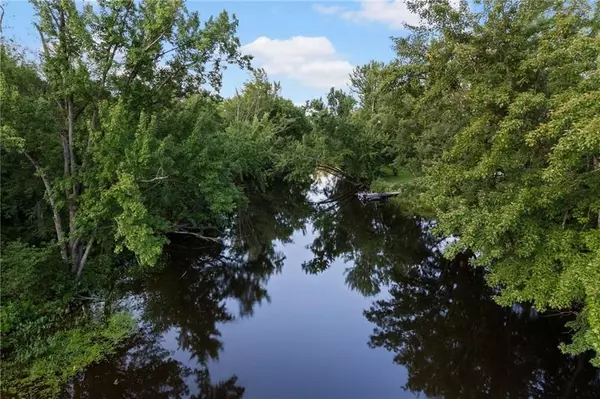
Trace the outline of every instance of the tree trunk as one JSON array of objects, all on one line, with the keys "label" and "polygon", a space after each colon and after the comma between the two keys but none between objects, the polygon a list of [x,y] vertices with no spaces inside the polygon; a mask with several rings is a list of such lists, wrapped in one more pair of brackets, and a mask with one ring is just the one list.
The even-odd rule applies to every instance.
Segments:
[{"label": "tree trunk", "polygon": [[66,245],[64,241],[64,231],[62,226],[62,222],[60,216],[53,194],[51,185],[44,172],[30,155],[23,151],[24,154],[33,165],[40,176],[42,180],[45,187],[45,191],[53,213],[53,219],[60,249],[61,257],[64,261],[68,261],[68,257]]},{"label": "tree trunk", "polygon": [[94,239],[94,236],[92,236],[89,241],[86,247],[85,251],[81,257],[77,266],[76,277],[78,279],[80,278],[88,257],[92,247]]},{"label": "tree trunk", "polygon": [[[594,171],[600,171],[600,157],[596,156],[594,158]],[[597,220],[597,228],[600,229],[600,211],[598,211]]]},{"label": "tree trunk", "polygon": [[79,241],[76,237],[76,223],[75,225],[76,209],[77,185],[75,180],[76,178],[76,163],[74,153],[74,133],[75,117],[72,98],[66,99],[67,105],[67,116],[68,132],[67,143],[68,141],[69,176],[71,180],[71,191],[68,195],[69,229],[69,243],[72,266],[72,271],[76,273],[79,267],[80,260]]}]

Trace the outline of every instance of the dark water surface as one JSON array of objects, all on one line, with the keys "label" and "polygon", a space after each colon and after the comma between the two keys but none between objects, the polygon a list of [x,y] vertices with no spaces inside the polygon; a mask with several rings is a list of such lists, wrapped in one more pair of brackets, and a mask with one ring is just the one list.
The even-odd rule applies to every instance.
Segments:
[{"label": "dark water surface", "polygon": [[[483,270],[469,267],[470,253],[461,254],[451,261],[441,257],[440,240],[429,232],[427,221],[405,216],[391,204],[363,205],[353,197],[318,206],[305,201],[306,190],[278,187],[265,194],[252,194],[252,203],[231,222],[225,246],[195,239],[174,239],[165,254],[166,267],[148,278],[130,280],[123,284],[124,299],[120,304],[134,310],[144,331],[112,358],[89,369],[69,390],[72,398],[169,398],[244,399],[345,398],[385,399],[422,397],[453,398],[600,398],[600,375],[584,357],[563,356],[557,347],[567,337],[564,316],[540,315],[527,307],[501,308],[492,301],[494,292],[485,285]],[[349,189],[342,182],[326,188],[324,195],[342,196]]]}]

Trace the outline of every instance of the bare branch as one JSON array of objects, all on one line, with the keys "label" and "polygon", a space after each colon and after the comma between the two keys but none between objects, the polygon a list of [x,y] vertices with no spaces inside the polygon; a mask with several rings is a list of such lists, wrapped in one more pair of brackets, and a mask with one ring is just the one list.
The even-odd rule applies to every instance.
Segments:
[{"label": "bare branch", "polygon": [[155,39],[149,44],[145,47],[143,51],[146,52],[155,44],[161,40],[164,36],[165,33],[163,32]]},{"label": "bare branch", "polygon": [[205,240],[212,241],[217,243],[221,243],[222,242],[218,239],[213,237],[209,237],[202,235],[201,234],[185,230],[181,230],[171,231],[168,233],[175,234],[189,235]]},{"label": "bare branch", "polygon": [[153,60],[155,62],[159,59],[168,54],[174,51],[180,50],[181,46],[176,46],[178,47],[173,47],[170,49],[162,52],[156,55]]},{"label": "bare branch", "polygon": [[158,176],[154,178],[147,180],[138,180],[141,182],[148,183],[156,181],[163,180],[169,178],[168,174],[167,176]]},{"label": "bare branch", "polygon": [[[138,60],[133,67],[132,70],[127,79],[127,86],[129,86],[138,73],[141,65],[141,60]],[[144,48],[143,53],[147,52],[151,47],[163,38],[165,33],[164,32],[160,34],[160,35]]]},{"label": "bare branch", "polygon": [[83,104],[85,105],[81,106],[77,112],[75,112],[74,119],[77,120],[81,113],[86,109],[87,105],[88,104]]},{"label": "bare branch", "polygon": [[79,263],[77,246],[75,241],[76,231],[76,225],[75,220],[77,211],[76,208],[77,186],[75,179],[76,169],[76,162],[74,152],[74,136],[75,124],[73,104],[73,99],[69,98],[67,101],[68,123],[68,146],[70,165],[70,175],[72,183],[72,192],[68,196],[69,226],[69,243],[73,267]]},{"label": "bare branch", "polygon": [[71,177],[75,177],[76,167],[76,162],[74,154],[75,115],[73,107],[73,101],[71,97],[67,102],[68,124],[68,145],[70,164],[70,169]]},{"label": "bare branch", "polygon": [[69,173],[69,165],[70,161],[69,154],[67,138],[66,139],[65,135],[62,134],[60,135],[63,148],[63,173],[65,177],[67,177]]},{"label": "bare branch", "polygon": [[50,56],[50,52],[47,43],[46,39],[44,36],[40,27],[36,22],[34,25],[36,28],[39,34],[41,42],[43,47],[44,54],[48,59]]}]

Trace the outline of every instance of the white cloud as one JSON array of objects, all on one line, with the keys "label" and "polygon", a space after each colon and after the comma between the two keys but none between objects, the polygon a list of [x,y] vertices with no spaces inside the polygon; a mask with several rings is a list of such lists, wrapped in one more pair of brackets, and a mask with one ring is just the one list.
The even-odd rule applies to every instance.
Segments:
[{"label": "white cloud", "polygon": [[335,6],[315,5],[314,8],[317,12],[327,15],[337,15],[346,20],[357,23],[371,23],[376,22],[383,23],[392,29],[403,29],[405,23],[415,25],[420,23],[420,18],[409,10],[403,0],[397,0],[389,1],[385,0],[379,1],[370,1],[364,0],[359,2],[361,8],[357,9],[352,9],[345,7]]},{"label": "white cloud", "polygon": [[253,55],[257,66],[264,68],[269,75],[291,78],[306,86],[319,89],[327,89],[333,86],[340,88],[347,84],[349,75],[353,68],[352,64],[345,60],[339,55],[331,42],[325,37],[315,37],[295,36],[284,40],[261,37],[242,47],[243,52]]},{"label": "white cloud", "polygon": [[345,11],[345,8],[340,6],[328,6],[320,4],[317,4],[312,7],[321,14],[330,15],[340,14]]},{"label": "white cloud", "polygon": [[[399,30],[403,29],[405,24],[414,25],[419,25],[422,23],[420,17],[409,10],[404,0],[359,0],[360,9],[352,9],[347,7],[335,6],[330,6],[318,4],[313,6],[314,10],[325,15],[338,15],[343,19],[356,23],[382,23],[395,30]],[[459,8],[460,0],[449,0],[450,5],[455,8]]]}]

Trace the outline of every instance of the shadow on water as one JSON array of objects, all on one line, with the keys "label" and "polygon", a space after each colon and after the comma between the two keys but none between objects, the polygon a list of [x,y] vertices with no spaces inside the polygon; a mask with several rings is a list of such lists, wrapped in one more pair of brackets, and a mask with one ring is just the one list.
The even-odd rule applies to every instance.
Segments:
[{"label": "shadow on water", "polygon": [[[68,390],[68,397],[77,398],[149,398],[166,399],[188,397],[192,399],[239,399],[243,397],[245,389],[237,384],[237,377],[233,376],[227,380],[212,384],[210,380],[210,376],[207,368],[188,366],[170,357],[169,351],[162,347],[160,337],[156,334],[146,330],[139,334],[117,353],[108,360],[92,367],[76,380]],[[190,388],[197,392],[190,396]],[[194,381],[193,385],[189,383],[190,376]]]},{"label": "shadow on water", "polygon": [[[193,237],[171,236],[171,244],[165,249],[162,268],[141,278],[127,279],[120,285],[127,307],[139,316],[141,330],[121,350],[104,361],[89,368],[66,389],[64,396],[75,399],[92,398],[150,398],[235,399],[243,397],[245,388],[239,385],[236,376],[212,384],[207,363],[218,358],[223,346],[218,325],[234,321],[238,317],[250,317],[256,307],[270,300],[266,288],[270,276],[281,271],[284,254],[275,250],[274,242],[288,240],[295,230],[302,228],[310,214],[310,208],[304,200],[306,188],[282,186],[274,188],[268,195],[257,192],[248,192],[251,202],[261,205],[245,207],[234,217],[224,239],[227,245],[204,241]],[[165,337],[174,335],[177,349],[165,348]],[[234,313],[226,305],[227,301],[237,302],[239,311]],[[175,352],[184,353],[183,360]]]},{"label": "shadow on water", "polygon": [[[244,388],[238,385],[236,375],[225,381],[211,383],[207,362],[217,358],[222,347],[218,324],[231,322],[236,316],[225,307],[223,301],[232,298],[238,301],[241,315],[251,314],[255,306],[268,299],[265,287],[267,278],[281,265],[276,257],[262,257],[249,261],[244,261],[224,253],[224,247],[214,244],[209,246],[198,240],[180,239],[166,249],[164,269],[141,280],[132,282],[127,288],[130,308],[139,313],[141,330],[122,350],[105,361],[90,368],[70,386],[68,398],[170,398],[211,399],[224,398],[233,399],[243,397]],[[186,354],[184,362],[173,355],[173,351],[163,347],[166,335],[172,337],[178,349]]]},{"label": "shadow on water", "polygon": [[435,250],[429,258],[407,273],[399,273],[391,276],[390,299],[376,301],[364,314],[376,327],[370,339],[370,347],[381,347],[395,354],[394,361],[407,368],[409,378],[404,388],[415,393],[424,393],[427,397],[448,398],[600,398],[600,377],[597,370],[591,366],[586,356],[565,356],[558,349],[559,342],[568,338],[564,324],[567,320],[556,316],[540,315],[528,306],[510,308],[498,306],[493,300],[495,292],[485,284],[484,270],[469,266],[470,253],[461,253],[448,262]]},{"label": "shadow on water", "polygon": [[[363,204],[354,196],[344,195],[350,188],[339,181],[324,191],[327,196],[338,196],[342,201],[320,205],[305,202],[306,187],[277,186],[268,193],[250,193],[251,204],[232,219],[224,245],[191,239],[177,239],[165,250],[164,267],[151,275],[129,281],[124,290],[136,305],[142,330],[119,352],[88,370],[69,387],[67,396],[73,398],[194,398],[231,399],[244,397],[245,390],[234,375],[222,381],[211,381],[208,365],[227,345],[219,330],[220,326],[241,317],[251,317],[258,307],[269,302],[269,278],[282,271],[285,252],[276,243],[290,243],[293,233],[300,231],[313,238],[308,247],[313,256],[301,265],[307,273],[318,274],[328,269],[335,260],[343,259],[346,266],[346,284],[364,295],[381,295],[364,314],[374,327],[371,337],[364,336],[372,348],[384,348],[394,354],[394,362],[406,368],[408,376],[403,393],[439,398],[600,398],[600,375],[584,357],[563,356],[557,347],[567,337],[564,318],[537,314],[526,306],[512,309],[500,307],[493,302],[494,291],[485,284],[484,271],[469,266],[470,253],[462,253],[452,260],[444,259],[438,248],[439,240],[431,234],[426,220],[403,216],[393,204]],[[239,308],[235,311],[229,306],[236,301]],[[169,340],[175,343],[173,349],[164,343]]]}]

